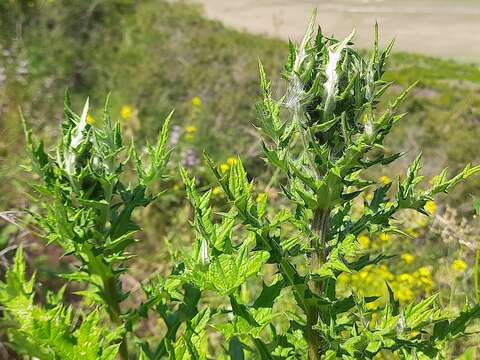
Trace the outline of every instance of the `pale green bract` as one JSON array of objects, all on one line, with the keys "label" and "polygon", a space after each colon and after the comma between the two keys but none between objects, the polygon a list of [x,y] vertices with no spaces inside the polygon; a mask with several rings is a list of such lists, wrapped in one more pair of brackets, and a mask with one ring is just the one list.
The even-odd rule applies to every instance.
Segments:
[{"label": "pale green bract", "polygon": [[[26,279],[23,252],[20,248],[0,287],[1,320],[11,349],[22,355],[43,359],[220,359],[373,359],[379,354],[389,354],[399,359],[439,359],[451,340],[467,334],[467,326],[480,316],[480,304],[466,304],[460,315],[445,314],[435,295],[403,307],[387,284],[389,296],[382,308],[368,307],[378,297],[363,297],[353,292],[343,298],[337,294],[336,283],[341,273],[353,273],[389,260],[388,254],[372,255],[360,249],[357,238],[360,234],[400,231],[390,221],[402,210],[409,209],[426,214],[425,205],[434,195],[448,192],[455,184],[480,171],[480,166],[468,166],[450,179],[445,169],[427,189],[421,187],[421,155],[413,161],[404,177],[399,179],[393,200],[390,195],[391,185],[366,180],[365,171],[374,166],[384,166],[398,159],[402,153],[386,154],[383,145],[393,126],[405,116],[398,109],[411,87],[399,95],[382,113],[378,109],[379,100],[391,84],[381,79],[393,44],[380,52],[376,28],[374,49],[368,58],[352,47],[354,32],[341,42],[315,31],[314,17],[300,45],[289,43],[289,57],[282,77],[287,81],[286,95],[275,100],[268,77],[260,63],[261,101],[256,105],[265,161],[280,174],[283,203],[282,210],[272,205],[266,193],[258,194],[239,157],[224,174],[210,157],[205,158],[227,200],[227,211],[218,214],[213,210],[211,190],[201,191],[195,179],[184,169],[179,169],[193,210],[192,227],[195,235],[192,251],[174,262],[170,275],[153,277],[142,284],[143,300],[139,306],[128,300],[131,295],[122,289],[121,276],[127,271],[136,232],[140,229],[133,214],[136,209],[147,206],[160,195],[158,183],[168,175],[168,127],[172,114],[166,117],[155,145],[147,144],[144,154],[123,145],[120,125],[111,121],[106,107],[102,127],[93,127],[86,121],[89,108],[88,99],[80,117],[73,112],[67,97],[61,135],[54,153],[45,152],[42,141],[35,145],[30,128],[24,125],[32,169],[42,181],[34,189],[39,210],[32,214],[44,240],[61,246],[67,254],[77,258],[73,271],[63,275],[64,279],[82,284],[80,306],[64,305],[67,300],[62,291],[48,294],[41,306],[34,294],[35,277]],[[151,315],[160,320],[162,330],[152,337],[135,331]],[[352,216],[353,202],[368,191],[373,193],[359,216]],[[126,173],[129,167],[135,172],[133,178]]]}]

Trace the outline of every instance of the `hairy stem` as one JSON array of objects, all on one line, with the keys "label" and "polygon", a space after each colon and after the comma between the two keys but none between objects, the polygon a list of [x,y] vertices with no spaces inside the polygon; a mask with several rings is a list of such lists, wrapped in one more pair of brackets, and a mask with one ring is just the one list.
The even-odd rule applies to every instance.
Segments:
[{"label": "hairy stem", "polygon": [[[330,224],[330,209],[315,209],[314,216],[312,222],[312,230],[316,236],[316,239],[312,242],[313,254],[312,252],[310,267],[311,272],[315,272],[326,260],[327,255],[326,250],[326,243],[327,235]],[[316,305],[312,304],[307,307],[306,316],[307,316],[306,333],[306,338],[308,345],[308,355],[310,360],[315,360],[320,359],[321,347],[321,335],[314,328],[318,321],[319,313]],[[311,280],[311,290],[315,295],[320,295],[322,291],[322,282],[319,280]]]},{"label": "hairy stem", "polygon": [[320,334],[313,328],[316,324],[318,320],[318,313],[316,305],[312,305],[307,308],[307,313],[306,334],[305,334],[308,346],[308,356],[309,360],[316,360],[320,359]]},{"label": "hairy stem", "polygon": [[[312,246],[313,251],[311,261],[311,270],[313,271],[318,270],[321,264],[325,262],[327,258],[326,246],[327,236],[330,224],[330,209],[317,209],[315,210],[311,228],[316,237],[313,241]],[[313,283],[313,291],[319,296],[322,290],[320,280]]]},{"label": "hairy stem", "polygon": [[[119,303],[120,296],[117,289],[116,284],[116,278],[114,277],[103,278],[104,291],[104,295],[108,308],[109,315],[113,323],[117,326],[122,326],[124,325],[123,321],[121,317],[121,311]],[[128,360],[129,357],[127,339],[126,334],[124,334],[122,338],[121,343],[119,349],[120,358],[123,360]]]}]

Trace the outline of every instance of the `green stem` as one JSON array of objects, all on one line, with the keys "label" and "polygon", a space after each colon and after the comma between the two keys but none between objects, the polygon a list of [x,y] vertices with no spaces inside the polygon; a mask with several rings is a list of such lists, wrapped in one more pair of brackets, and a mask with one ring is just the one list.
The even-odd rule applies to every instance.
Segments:
[{"label": "green stem", "polygon": [[306,331],[305,336],[307,341],[308,347],[308,360],[320,360],[320,337],[317,331],[313,328],[316,324],[318,320],[318,314],[317,307],[315,305],[307,307],[307,316]]},{"label": "green stem", "polygon": [[[326,241],[330,220],[330,209],[315,209],[314,216],[312,222],[312,230],[316,236],[311,245],[313,252],[311,256],[310,269],[310,274],[318,270],[322,263],[326,262]],[[305,306],[306,316],[306,324],[305,335],[308,346],[308,358],[311,360],[316,360],[320,359],[321,353],[321,334],[313,328],[317,325],[319,317],[318,307],[313,300],[313,304],[309,304]],[[309,134],[303,128],[300,120],[302,115],[297,110],[294,114],[294,121],[296,121],[306,156],[310,164],[310,168],[314,172],[317,179],[321,179],[322,175],[319,170],[314,158],[309,150]],[[312,280],[310,284],[310,289],[315,295],[320,295],[322,291],[322,281],[318,280]]]},{"label": "green stem", "polygon": [[[117,290],[115,277],[109,277],[103,279],[104,295],[107,305],[108,312],[110,316],[111,321],[117,326],[125,326],[121,317],[121,311],[119,303],[119,299],[120,297]],[[126,333],[124,334],[121,340],[119,351],[120,358],[123,360],[128,360],[129,358],[127,339]]]},{"label": "green stem", "polygon": [[111,206],[112,202],[113,190],[114,185],[109,182],[103,186],[104,193],[104,197],[105,201],[109,204],[103,206],[100,210],[99,216],[98,217],[96,226],[98,230],[102,232],[104,231],[108,221],[110,220],[111,214]]},{"label": "green stem", "polygon": [[[310,266],[311,273],[317,271],[321,265],[327,259],[326,246],[327,235],[330,224],[330,209],[326,209],[315,209],[314,216],[312,222],[312,230],[316,236],[316,238],[312,244],[313,251]],[[306,315],[307,319],[305,336],[308,344],[308,355],[310,360],[315,360],[320,359],[321,345],[321,336],[314,328],[318,321],[319,316],[318,309],[315,303],[308,306],[306,310]],[[322,281],[318,280],[311,280],[311,289],[314,294],[321,295],[323,290]]]}]

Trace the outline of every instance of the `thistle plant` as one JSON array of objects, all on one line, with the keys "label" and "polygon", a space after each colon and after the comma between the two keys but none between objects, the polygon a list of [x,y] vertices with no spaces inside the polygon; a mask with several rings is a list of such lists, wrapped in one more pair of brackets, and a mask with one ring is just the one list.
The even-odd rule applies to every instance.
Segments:
[{"label": "thistle plant", "polygon": [[[355,293],[342,299],[337,296],[336,283],[341,274],[354,272],[389,259],[387,254],[370,255],[360,249],[356,238],[363,233],[402,232],[394,224],[395,215],[400,211],[409,209],[428,215],[424,207],[436,194],[446,193],[460,181],[479,171],[480,167],[467,166],[458,174],[449,178],[445,168],[429,188],[421,188],[421,154],[411,163],[405,177],[400,179],[393,198],[389,196],[392,183],[378,185],[364,175],[372,166],[385,166],[397,160],[402,153],[387,155],[383,144],[392,127],[406,115],[398,113],[400,105],[414,85],[403,92],[382,113],[378,109],[379,100],[391,84],[382,79],[393,42],[382,52],[378,46],[378,30],[376,26],[373,52],[366,58],[352,47],[353,31],[343,42],[324,36],[312,20],[300,45],[289,44],[289,55],[283,76],[287,83],[286,95],[277,100],[273,98],[271,85],[260,63],[260,76],[263,99],[258,105],[259,129],[263,138],[263,153],[268,164],[284,174],[285,182],[280,184],[289,207],[277,213],[270,211],[266,194],[254,195],[253,187],[240,160],[224,176],[211,159],[206,158],[231,205],[230,211],[220,215],[221,220],[215,224],[210,205],[210,191],[201,195],[195,187],[195,181],[184,174],[188,196],[195,210],[194,222],[197,238],[194,254],[182,277],[202,290],[210,290],[229,298],[231,322],[214,325],[240,354],[255,345],[259,358],[370,359],[381,351],[387,350],[403,358],[434,358],[441,352],[446,340],[462,335],[467,323],[480,314],[480,306],[467,306],[459,317],[453,319],[441,313],[434,296],[402,308],[388,285],[390,297],[384,308],[372,310],[367,305],[378,297],[365,298]],[[274,265],[276,278],[268,285],[264,281],[259,294],[250,294],[255,300],[245,301],[242,288],[249,277],[260,279],[263,264]],[[299,310],[293,314],[274,311],[277,298],[286,289]],[[372,200],[364,200],[362,216],[354,216],[352,210],[355,200],[368,192],[373,192]],[[286,316],[289,326],[281,332],[273,325],[279,316]],[[303,260],[307,265],[306,271],[298,264]]]},{"label": "thistle plant", "polygon": [[[257,106],[265,161],[279,173],[283,199],[281,209],[270,201],[265,191],[259,193],[238,157],[224,173],[208,155],[206,159],[227,200],[227,210],[218,214],[211,206],[212,190],[202,191],[186,169],[179,169],[193,210],[194,240],[192,250],[173,260],[170,275],[156,276],[143,282],[143,302],[133,307],[121,280],[133,255],[128,251],[140,227],[135,220],[134,210],[148,205],[160,195],[158,183],[166,176],[170,151],[167,147],[170,114],[164,122],[156,143],[140,154],[133,145],[124,147],[120,126],[109,117],[106,105],[102,126],[88,125],[88,99],[80,116],[73,112],[67,96],[60,138],[53,152],[44,151],[43,142],[36,143],[26,123],[25,132],[33,171],[42,179],[33,189],[39,210],[32,212],[40,236],[76,258],[71,272],[62,275],[65,280],[83,283],[80,304],[66,304],[65,287],[57,293],[47,292],[39,302],[34,289],[35,275],[27,280],[21,247],[0,286],[1,319],[10,345],[18,354],[43,359],[190,359],[226,358],[239,359],[372,359],[381,353],[403,359],[431,359],[441,357],[449,341],[467,334],[467,325],[480,316],[480,304],[467,304],[457,316],[442,311],[435,295],[410,304],[401,304],[387,283],[389,297],[381,307],[368,306],[379,298],[353,293],[343,297],[335,290],[339,276],[390,260],[390,254],[364,252],[356,240],[363,234],[402,232],[394,218],[401,210],[412,210],[428,215],[425,206],[436,194],[447,193],[453,186],[480,170],[469,165],[451,178],[444,169],[429,187],[422,187],[420,154],[410,165],[405,176],[398,179],[396,188],[369,180],[367,171],[374,166],[386,166],[401,157],[401,152],[388,155],[383,145],[393,126],[405,116],[398,109],[412,87],[400,94],[383,112],[379,110],[379,100],[392,83],[382,80],[393,43],[380,51],[376,28],[373,52],[367,57],[352,47],[353,33],[341,42],[323,35],[312,18],[302,42],[297,45],[290,42],[288,59],[283,75],[288,87],[285,96],[275,99],[264,69],[259,65],[262,99]],[[137,332],[142,320],[152,316],[161,320],[161,336]],[[354,204],[364,198],[360,215],[353,213]],[[223,346],[213,341],[221,334]]]},{"label": "thistle plant", "polygon": [[[135,240],[134,235],[140,228],[132,217],[135,209],[147,206],[158,194],[151,194],[152,184],[164,178],[169,152],[166,148],[168,137],[167,130],[171,115],[165,121],[156,144],[147,146],[145,161],[132,146],[128,155],[122,141],[120,125],[112,122],[106,107],[101,128],[91,126],[87,121],[89,106],[88,98],[80,117],[72,111],[67,95],[65,103],[65,119],[62,125],[62,132],[54,154],[50,155],[44,150],[43,141],[35,145],[31,130],[24,121],[27,146],[33,170],[42,180],[42,184],[34,187],[38,204],[43,210],[32,214],[43,238],[49,243],[60,245],[67,255],[76,256],[75,271],[62,275],[65,279],[85,283],[86,289],[76,292],[87,300],[102,306],[119,332],[126,326],[120,306],[128,295],[122,289],[120,277],[128,268],[124,265],[132,256],[127,249]],[[125,166],[132,157],[137,176],[133,183],[126,183]],[[118,345],[121,358],[128,358],[127,342],[125,337]],[[71,320],[71,310],[60,307],[57,311],[67,321]],[[94,315],[87,317],[84,321],[98,321]],[[28,291],[22,294],[27,297],[31,295],[31,285]],[[22,264],[21,251],[16,266]],[[23,276],[22,271],[16,271],[16,276]],[[13,317],[20,316],[13,311]],[[24,320],[19,319],[21,327]]]}]

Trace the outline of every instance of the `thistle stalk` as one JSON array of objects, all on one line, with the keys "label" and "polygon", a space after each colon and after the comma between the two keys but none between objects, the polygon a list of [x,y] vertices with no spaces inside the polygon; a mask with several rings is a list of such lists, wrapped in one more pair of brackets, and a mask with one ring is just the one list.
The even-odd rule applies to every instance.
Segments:
[{"label": "thistle stalk", "polygon": [[[124,322],[121,317],[120,300],[119,302],[120,295],[117,290],[117,279],[114,277],[109,277],[102,280],[104,288],[103,290],[108,312],[111,320],[116,326],[120,327],[124,327]],[[129,356],[127,340],[126,334],[122,334],[119,350],[119,355],[122,360],[128,360]]]},{"label": "thistle stalk", "polygon": [[[330,209],[317,209],[314,213],[311,227],[313,232],[316,236],[312,243],[312,251],[310,263],[310,269],[312,273],[319,269],[321,265],[326,262],[326,242],[330,219]],[[306,337],[308,345],[308,349],[309,359],[313,360],[320,359],[321,349],[321,334],[313,328],[318,322],[318,306],[315,304],[308,306],[307,310]],[[322,281],[313,279],[315,280],[311,280],[311,291],[316,295],[320,296],[323,290]]]}]

